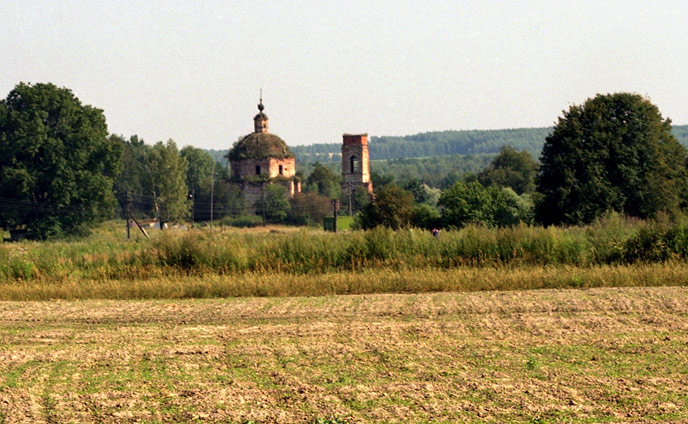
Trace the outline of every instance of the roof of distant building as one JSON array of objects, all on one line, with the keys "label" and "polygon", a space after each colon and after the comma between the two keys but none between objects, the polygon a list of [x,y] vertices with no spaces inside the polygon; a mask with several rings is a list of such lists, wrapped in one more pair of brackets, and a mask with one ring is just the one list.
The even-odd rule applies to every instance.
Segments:
[{"label": "roof of distant building", "polygon": [[273,134],[267,133],[255,133],[255,132],[244,137],[233,146],[229,153],[230,160],[253,159],[262,159],[273,158],[282,159],[295,157],[283,140],[279,137]]},{"label": "roof of distant building", "polygon": [[255,128],[254,132],[244,137],[233,146],[228,155],[230,160],[255,159],[277,158],[278,159],[292,158],[295,156],[280,137],[269,133],[267,125],[267,116],[263,113],[264,107],[261,96],[258,106],[259,112],[254,118]]}]

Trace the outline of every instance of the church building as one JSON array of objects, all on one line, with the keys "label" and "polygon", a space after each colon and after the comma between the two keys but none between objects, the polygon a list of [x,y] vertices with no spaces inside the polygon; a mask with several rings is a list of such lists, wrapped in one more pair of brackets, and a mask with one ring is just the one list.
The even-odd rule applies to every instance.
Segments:
[{"label": "church building", "polygon": [[256,211],[256,204],[263,196],[263,191],[267,184],[278,184],[283,186],[290,197],[301,190],[301,182],[295,175],[295,157],[286,144],[281,138],[269,132],[267,115],[263,112],[264,108],[261,97],[258,107],[259,112],[254,118],[254,132],[244,137],[233,145],[228,155],[231,168],[231,180],[235,183],[240,185],[243,199],[250,211]]}]

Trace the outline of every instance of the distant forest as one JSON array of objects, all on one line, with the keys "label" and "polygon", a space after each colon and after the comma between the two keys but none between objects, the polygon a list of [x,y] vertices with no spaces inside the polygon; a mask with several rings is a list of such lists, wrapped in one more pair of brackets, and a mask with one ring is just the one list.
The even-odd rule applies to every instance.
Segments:
[{"label": "distant forest", "polygon": [[[433,187],[442,187],[452,180],[466,173],[476,173],[484,168],[503,146],[510,146],[518,150],[526,150],[537,159],[547,136],[553,128],[522,128],[518,129],[447,131],[429,132],[400,137],[384,136],[370,138],[371,171],[381,175],[390,175],[400,180],[418,179]],[[314,163],[318,162],[337,172],[341,156],[341,143],[329,143],[297,146],[289,146],[297,160],[297,166],[304,175],[308,176]],[[672,128],[673,134],[682,145],[688,147],[688,125],[679,125]],[[205,150],[221,163],[227,164],[226,158],[227,150]]]},{"label": "distant forest", "polygon": [[[370,138],[370,151],[371,159],[377,160],[475,154],[497,154],[502,146],[510,146],[518,150],[525,150],[531,153],[534,157],[538,157],[547,135],[551,132],[553,128],[521,128],[519,129],[483,130],[449,131],[429,132],[400,137],[383,136]],[[338,156],[341,151],[341,144],[336,143],[316,144],[304,146],[289,146],[301,162],[310,162],[316,160],[322,162],[329,161],[331,156]],[[680,143],[688,148],[688,125],[673,126],[672,132]]]},{"label": "distant forest", "polygon": [[[528,128],[524,129],[450,131],[429,132],[400,137],[383,136],[370,138],[370,154],[372,160],[400,159],[454,155],[481,154],[491,154],[498,153],[502,146],[509,145],[518,150],[526,150],[537,156],[541,149],[545,138],[552,128]],[[339,154],[341,150],[341,144],[314,144],[316,145],[290,147],[298,158],[303,158],[308,161],[316,158],[321,161],[332,154]]]}]

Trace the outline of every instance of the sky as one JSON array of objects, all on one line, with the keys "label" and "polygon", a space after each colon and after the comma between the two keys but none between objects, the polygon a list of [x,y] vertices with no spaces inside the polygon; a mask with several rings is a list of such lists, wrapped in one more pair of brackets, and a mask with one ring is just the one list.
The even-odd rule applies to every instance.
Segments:
[{"label": "sky", "polygon": [[251,132],[261,88],[271,130],[291,145],[341,142],[342,133],[367,133],[372,136],[408,135],[429,131],[514,128],[552,126],[564,110],[600,93],[635,92],[648,98],[675,124],[688,124],[688,1],[633,0],[407,1],[228,1],[0,0],[0,98],[5,98],[18,82],[48,82],[71,89],[82,102],[104,110],[110,133],[141,136],[148,144],[173,139],[180,147],[188,145],[209,149],[228,149],[238,138]]}]

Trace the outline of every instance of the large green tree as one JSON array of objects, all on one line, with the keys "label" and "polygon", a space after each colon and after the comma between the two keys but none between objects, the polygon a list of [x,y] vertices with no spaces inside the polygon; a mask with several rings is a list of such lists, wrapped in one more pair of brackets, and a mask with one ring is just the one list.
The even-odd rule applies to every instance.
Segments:
[{"label": "large green tree", "polygon": [[375,195],[375,199],[370,203],[363,207],[359,216],[362,228],[367,229],[382,225],[394,229],[409,227],[414,213],[414,199],[412,194],[396,185],[390,184],[377,189]]},{"label": "large green tree", "polygon": [[147,158],[150,154],[151,146],[146,144],[138,136],[134,135],[127,139],[120,135],[111,135],[109,140],[120,145],[123,151],[122,158],[123,169],[115,179],[114,184],[114,190],[122,211],[128,208],[128,212],[139,218],[156,216],[154,199],[151,193],[151,175],[148,168]]},{"label": "large green tree", "polygon": [[687,190],[686,151],[671,134],[670,119],[663,119],[657,107],[648,100],[637,94],[617,93],[597,96],[579,106],[575,104],[559,118],[552,134],[547,137],[541,158],[541,167],[537,179],[537,189],[540,195],[536,209],[536,219],[543,224],[571,224],[588,223],[610,210],[641,218],[651,218],[661,211],[670,211],[679,208],[681,196]]},{"label": "large green tree", "polygon": [[528,221],[528,209],[519,203],[519,197],[511,188],[484,187],[477,181],[470,182],[459,182],[442,192],[438,205],[442,211],[441,217],[442,225],[446,227],[462,227],[469,224],[477,224],[489,227],[503,227],[517,224],[521,221]]},{"label": "large green tree", "polygon": [[212,217],[214,221],[228,216],[235,217],[242,215],[246,213],[246,205],[241,196],[241,191],[238,186],[216,176],[214,182],[211,177],[205,178],[200,184],[199,188],[195,189],[195,198],[192,199],[193,203],[192,209],[194,222],[205,221],[210,221],[211,217],[211,204],[212,206]]},{"label": "large green tree", "polygon": [[314,193],[295,193],[293,197],[289,200],[290,206],[290,210],[287,217],[289,222],[300,225],[314,224],[321,224],[324,217],[328,216],[332,214],[331,203],[331,199]]},{"label": "large green tree", "polygon": [[264,186],[264,194],[262,198],[257,201],[255,206],[256,214],[264,217],[266,222],[273,223],[283,223],[287,217],[290,210],[290,204],[286,188],[280,184],[276,183],[272,183]]},{"label": "large green tree", "polygon": [[237,202],[236,192],[222,178],[218,178],[219,172],[225,168],[215,161],[209,153],[201,149],[191,146],[186,146],[180,150],[181,157],[185,159],[187,166],[185,177],[186,184],[193,204],[192,209],[193,221],[210,221],[210,209],[211,202],[213,207],[213,220],[229,215],[234,215],[238,206],[242,209]]},{"label": "large green tree", "polygon": [[[186,160],[187,166],[185,178],[188,189],[193,192],[200,190],[202,183],[206,180],[210,178],[215,170],[216,165],[212,156],[204,150],[191,146],[186,146],[180,150],[180,155]],[[218,169],[222,168],[222,166],[218,165]]]},{"label": "large green tree", "polygon": [[538,166],[537,162],[533,158],[530,153],[524,150],[520,152],[509,146],[503,146],[498,155],[493,159],[488,167],[477,175],[478,181],[485,186],[509,187],[518,194],[530,193],[534,192],[535,186],[535,178]]},{"label": "large green tree", "polygon": [[112,191],[113,178],[121,168],[121,145],[108,140],[108,133],[103,111],[80,102],[69,89],[49,84],[33,84],[20,83],[0,103],[0,226],[7,228],[26,226],[28,237],[42,239],[60,235],[81,233],[95,220],[112,215],[116,203]]},{"label": "large green tree", "polygon": [[152,147],[146,159],[150,175],[151,189],[156,211],[160,220],[161,228],[168,222],[188,218],[191,204],[188,198],[188,191],[185,180],[187,163],[185,159],[180,156],[176,144],[172,139],[166,143],[158,142]]},{"label": "large green tree", "polygon": [[315,163],[313,170],[306,180],[306,186],[304,191],[315,193],[330,199],[337,198],[340,196],[341,187],[340,189],[341,177],[333,173],[331,170],[319,163]]},{"label": "large green tree", "polygon": [[[340,213],[348,214],[349,210],[354,214],[362,209],[371,202],[372,196],[365,187],[352,187],[353,189],[350,196],[348,192],[348,188],[342,192],[340,199],[341,201],[341,206]],[[349,202],[351,202],[351,209],[349,206]]]}]

